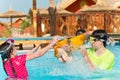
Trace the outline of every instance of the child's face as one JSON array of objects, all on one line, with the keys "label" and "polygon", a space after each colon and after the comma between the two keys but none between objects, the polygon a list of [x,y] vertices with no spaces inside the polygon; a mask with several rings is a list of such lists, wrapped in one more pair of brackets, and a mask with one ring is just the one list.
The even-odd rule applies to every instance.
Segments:
[{"label": "child's face", "polygon": [[13,50],[12,55],[14,56],[18,55],[17,54],[16,55],[17,51],[15,47],[13,47]]},{"label": "child's face", "polygon": [[63,50],[67,52],[71,52],[71,48],[70,45],[69,45],[66,44],[62,46]]},{"label": "child's face", "polygon": [[90,37],[89,43],[90,42],[93,48],[98,49],[102,44],[103,46],[103,42],[102,41],[97,39],[93,37]]},{"label": "child's face", "polygon": [[93,48],[98,49],[104,44],[100,41],[95,41],[92,45]]}]

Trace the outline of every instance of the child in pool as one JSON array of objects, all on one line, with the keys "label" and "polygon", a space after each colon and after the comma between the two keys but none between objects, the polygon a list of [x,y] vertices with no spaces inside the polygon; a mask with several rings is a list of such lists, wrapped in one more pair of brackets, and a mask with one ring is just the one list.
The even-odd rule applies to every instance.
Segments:
[{"label": "child in pool", "polygon": [[26,67],[26,61],[29,60],[37,58],[43,56],[54,44],[58,41],[58,37],[56,36],[55,36],[50,44],[43,48],[39,50],[36,49],[41,45],[36,46],[34,49],[33,49],[26,53],[21,55],[17,55],[16,49],[15,49],[14,45],[14,41],[13,39],[9,39],[4,42],[4,43],[0,45],[0,51],[3,63],[3,67],[5,71],[9,78],[5,80],[12,80],[10,79],[14,80],[12,79],[18,80],[22,80],[20,79],[25,80],[27,80],[28,74]]},{"label": "child in pool", "polygon": [[109,70],[113,68],[114,64],[114,55],[111,51],[106,48],[107,41],[108,39],[108,35],[106,31],[104,30],[95,30],[92,34],[89,41],[90,41],[90,42],[92,46],[92,48],[86,49],[83,45],[80,50],[84,56],[87,63],[91,64],[90,65],[93,69],[96,68],[102,69],[105,70]]},{"label": "child in pool", "polygon": [[72,59],[71,53],[71,49],[70,45],[66,45],[68,44],[64,45],[60,48],[58,48],[59,57],[57,58],[62,62],[70,62]]},{"label": "child in pool", "polygon": [[[77,41],[74,39],[74,42],[72,43],[71,40],[70,40],[71,38],[68,38],[66,39],[67,40],[67,44],[66,43],[65,44],[63,44],[64,43],[64,40],[63,43],[62,43],[62,41],[57,43],[57,45],[55,45],[57,48],[55,48],[56,53],[59,53],[57,54],[57,57],[61,62],[70,62],[72,60],[71,52],[72,52],[73,48],[76,48],[77,46],[80,46],[80,45],[77,44],[77,46],[74,46],[74,44],[73,43],[75,43]],[[79,39],[79,41],[81,41],[81,46],[84,43],[84,40],[86,36],[92,33],[91,31],[86,32],[85,30],[81,30],[81,29],[76,32],[76,36],[79,36],[78,40]],[[61,45],[62,44],[62,45]]]}]

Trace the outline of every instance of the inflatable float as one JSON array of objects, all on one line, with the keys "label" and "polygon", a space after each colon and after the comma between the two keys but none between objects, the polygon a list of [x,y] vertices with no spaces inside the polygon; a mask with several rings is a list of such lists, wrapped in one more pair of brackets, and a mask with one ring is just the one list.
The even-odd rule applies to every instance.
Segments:
[{"label": "inflatable float", "polygon": [[58,58],[59,56],[58,49],[62,47],[64,45],[68,45],[72,46],[72,49],[78,49],[80,45],[84,44],[85,39],[85,35],[83,34],[79,35],[74,37],[63,39],[57,42],[55,46],[54,47],[54,56]]}]

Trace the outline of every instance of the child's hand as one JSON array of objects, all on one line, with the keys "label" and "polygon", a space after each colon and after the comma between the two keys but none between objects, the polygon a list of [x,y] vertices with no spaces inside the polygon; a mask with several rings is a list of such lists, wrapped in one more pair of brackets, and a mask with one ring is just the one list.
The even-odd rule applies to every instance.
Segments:
[{"label": "child's hand", "polygon": [[91,68],[94,69],[94,65],[93,64],[88,56],[86,49],[84,46],[80,46],[80,50],[83,55],[85,59],[86,63],[90,64]]},{"label": "child's hand", "polygon": [[58,40],[58,36],[56,36],[53,38],[53,42],[55,42],[55,44]]},{"label": "child's hand", "polygon": [[80,51],[83,55],[84,56],[88,55],[87,54],[86,48],[84,46],[80,46]]},{"label": "child's hand", "polygon": [[51,42],[52,45],[56,44],[56,43],[58,40],[58,36],[54,36],[52,41]]},{"label": "child's hand", "polygon": [[84,33],[86,36],[89,35],[91,35],[93,31],[88,31]]}]

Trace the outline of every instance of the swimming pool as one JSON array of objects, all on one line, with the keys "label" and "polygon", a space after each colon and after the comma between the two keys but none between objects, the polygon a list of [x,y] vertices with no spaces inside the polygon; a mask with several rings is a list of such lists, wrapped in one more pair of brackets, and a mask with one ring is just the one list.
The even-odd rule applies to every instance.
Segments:
[{"label": "swimming pool", "polygon": [[[29,75],[29,80],[119,80],[120,78],[120,60],[119,62],[120,56],[120,43],[113,46],[107,46],[107,48],[109,48],[115,55],[115,65],[113,69],[114,70],[109,71],[105,71],[97,70],[93,71],[89,69],[89,68],[85,63],[85,61],[84,61],[82,56],[81,55],[78,51],[75,51],[73,57],[73,61],[69,63],[62,63],[60,62],[54,57],[53,50],[49,50],[49,52],[48,52],[42,57],[29,61],[27,61],[27,67]],[[7,77],[2,67],[4,66],[2,66],[1,57],[0,59],[0,80],[4,80]],[[19,52],[21,54],[25,52]]]}]

